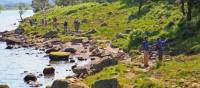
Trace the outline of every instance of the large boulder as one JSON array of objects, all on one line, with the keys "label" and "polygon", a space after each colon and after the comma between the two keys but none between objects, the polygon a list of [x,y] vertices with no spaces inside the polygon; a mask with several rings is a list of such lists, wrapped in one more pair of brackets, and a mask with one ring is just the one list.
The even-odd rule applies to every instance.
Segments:
[{"label": "large boulder", "polygon": [[10,87],[6,84],[0,84],[0,88],[8,88]]},{"label": "large boulder", "polygon": [[90,88],[88,86],[81,82],[76,82],[71,80],[73,79],[70,78],[68,79],[58,79],[54,81],[51,88]]},{"label": "large boulder", "polygon": [[21,44],[21,40],[14,37],[9,37],[3,40],[5,41],[7,45],[10,45]]},{"label": "large boulder", "polygon": [[92,86],[92,88],[121,88],[117,79],[107,79],[105,80],[100,80],[95,82]]},{"label": "large boulder", "polygon": [[31,74],[29,74],[24,77],[24,81],[28,83],[31,81],[36,82],[37,81],[37,77],[34,75],[30,73]]},{"label": "large boulder", "polygon": [[55,73],[55,69],[51,66],[47,66],[49,67],[45,67],[43,71],[43,74],[46,75],[54,75]]},{"label": "large boulder", "polygon": [[103,59],[99,61],[94,63],[93,64],[91,68],[92,72],[95,73],[99,72],[104,68],[110,66],[112,66],[118,64],[118,61],[115,59],[108,57],[103,57],[105,58],[101,58]]},{"label": "large boulder", "polygon": [[51,61],[55,61],[68,60],[68,59],[70,55],[70,53],[66,52],[51,52],[49,55],[49,57]]},{"label": "large boulder", "polygon": [[58,79],[54,81],[52,85],[52,88],[69,88],[69,81],[68,81],[65,79]]},{"label": "large boulder", "polygon": [[77,50],[74,48],[67,48],[64,50],[65,52],[76,53]]}]

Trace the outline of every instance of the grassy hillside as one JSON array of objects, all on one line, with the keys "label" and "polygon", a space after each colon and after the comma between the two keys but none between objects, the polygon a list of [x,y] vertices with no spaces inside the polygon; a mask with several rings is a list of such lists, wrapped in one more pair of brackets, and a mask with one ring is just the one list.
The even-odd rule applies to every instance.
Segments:
[{"label": "grassy hillside", "polygon": [[[93,38],[100,39],[113,39],[113,44],[127,50],[138,49],[141,43],[142,38],[145,36],[149,36],[152,43],[156,38],[161,37],[169,38],[175,41],[169,48],[171,50],[191,51],[200,52],[200,45],[199,47],[200,42],[199,37],[200,39],[198,28],[199,21],[199,17],[197,14],[200,12],[195,10],[193,19],[190,23],[185,21],[185,17],[181,14],[179,5],[169,4],[166,2],[152,2],[144,5],[139,15],[138,11],[138,7],[136,6],[129,7],[125,4],[119,1],[112,3],[105,3],[101,4],[97,3],[87,3],[73,6],[61,7],[56,7],[49,10],[45,12],[40,12],[33,16],[33,18],[37,18],[40,22],[38,23],[41,24],[41,19],[46,16],[50,20],[46,28],[42,28],[42,25],[35,27],[30,27],[27,23],[23,24],[26,30],[26,34],[37,34],[42,36],[46,33],[52,28],[52,19],[55,15],[58,19],[59,24],[60,23],[59,27],[62,31],[58,35],[63,41],[67,41],[75,37],[70,35],[66,35],[63,32],[63,23],[66,18],[69,23],[70,29],[73,30],[73,21],[76,17],[82,22],[80,27],[81,31],[86,31],[90,29],[96,29],[97,33],[93,35]],[[118,33],[122,33],[123,38],[117,39],[114,38]],[[133,30],[132,34],[126,34],[124,30]]]},{"label": "grassy hillside", "polygon": [[[49,10],[45,12],[40,12],[33,16],[33,18],[38,18],[41,24],[41,20],[45,15],[48,19],[52,20],[51,19],[55,16],[57,17],[60,24],[59,27],[62,30],[58,35],[61,39],[66,41],[74,37],[75,36],[68,35],[64,35],[63,31],[63,27],[62,23],[63,23],[65,19],[67,19],[69,23],[70,29],[73,30],[73,20],[78,17],[81,22],[81,26],[80,27],[81,31],[86,31],[90,29],[96,29],[97,33],[93,35],[93,38],[99,39],[113,39],[113,42],[113,44],[125,49],[139,48],[138,47],[141,41],[141,38],[147,35],[149,36],[151,41],[152,41],[161,36],[169,38],[177,39],[182,37],[182,32],[179,32],[179,25],[184,19],[180,11],[179,6],[171,4],[169,4],[166,2],[154,2],[147,4],[144,5],[142,9],[140,14],[138,14],[138,7],[136,6],[129,7],[125,4],[119,1],[118,2],[110,3],[105,3],[101,4],[97,3],[87,3],[73,6],[61,7],[56,7]],[[36,27],[30,27],[27,23],[23,24],[26,30],[26,34],[30,35],[33,34],[37,33],[39,35],[43,35],[49,31],[52,27],[52,25],[51,20],[47,27],[43,29],[41,25]],[[180,44],[186,45],[183,43],[185,42],[192,41],[196,41],[195,44],[187,44],[188,46],[187,50],[188,49],[196,47],[198,48],[200,46],[193,46],[199,44],[199,41],[195,40],[200,37],[198,36],[194,36],[196,37],[192,37],[186,41],[181,40],[177,43],[184,42]],[[124,37],[119,39],[114,39],[115,35],[119,33],[122,33]],[[127,34],[124,32],[128,29],[133,30],[132,34]],[[179,43],[178,46],[180,46]]]}]

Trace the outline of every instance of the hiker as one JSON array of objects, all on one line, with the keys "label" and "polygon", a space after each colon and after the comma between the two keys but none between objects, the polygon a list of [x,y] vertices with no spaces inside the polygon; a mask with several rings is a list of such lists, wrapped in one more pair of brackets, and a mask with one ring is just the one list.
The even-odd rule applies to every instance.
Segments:
[{"label": "hiker", "polygon": [[163,57],[163,47],[167,41],[167,39],[163,40],[160,38],[158,38],[156,42],[156,50],[158,55],[158,59],[162,61]]},{"label": "hiker", "polygon": [[144,66],[145,68],[149,66],[148,62],[150,57],[149,52],[149,46],[148,37],[144,37],[143,43],[143,47],[144,57]]},{"label": "hiker", "polygon": [[79,27],[80,23],[77,17],[74,21],[74,26],[75,32],[78,32],[79,31]]},{"label": "hiker", "polygon": [[44,18],[40,21],[42,22],[42,26],[45,27],[45,19]]},{"label": "hiker", "polygon": [[56,26],[58,26],[57,19],[56,17],[53,17],[53,28],[57,30],[58,31],[59,31],[58,27]]},{"label": "hiker", "polygon": [[64,27],[64,29],[67,33],[68,31],[68,24],[67,20],[65,20],[63,25]]}]

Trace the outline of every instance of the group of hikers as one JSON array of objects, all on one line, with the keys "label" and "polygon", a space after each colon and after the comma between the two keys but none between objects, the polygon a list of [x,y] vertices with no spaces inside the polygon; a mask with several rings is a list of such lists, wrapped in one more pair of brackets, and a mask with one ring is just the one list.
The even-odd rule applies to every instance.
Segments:
[{"label": "group of hikers", "polygon": [[[51,19],[48,19],[45,17],[41,19],[41,22],[42,28],[45,28],[49,22],[52,23],[52,29],[50,30],[57,29],[55,30],[60,31],[59,27],[58,26],[61,24],[57,22],[59,21],[58,20],[57,17],[53,17],[51,22]],[[74,30],[75,32],[79,32],[80,23],[77,17],[76,19],[75,17],[74,21],[73,25],[74,23]],[[67,32],[69,32],[69,26],[67,18],[63,23],[60,23],[63,24],[63,29]],[[29,19],[29,22],[30,26],[38,26],[38,22],[40,22],[36,19]]]},{"label": "group of hikers", "polygon": [[[144,37],[143,43],[143,47],[144,59],[144,65],[145,69],[147,67],[149,67],[149,61],[151,60],[151,56],[152,56],[150,52],[150,46],[149,48],[150,45],[149,44],[148,37]],[[162,61],[163,59],[163,52],[165,43],[169,40],[167,39],[158,38],[156,42],[155,43],[155,49],[157,52],[158,60]]]}]

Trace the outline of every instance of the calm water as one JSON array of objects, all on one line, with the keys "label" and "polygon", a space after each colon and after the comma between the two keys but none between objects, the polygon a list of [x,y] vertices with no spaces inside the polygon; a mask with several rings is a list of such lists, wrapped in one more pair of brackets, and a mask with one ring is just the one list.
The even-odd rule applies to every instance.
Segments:
[{"label": "calm water", "polygon": [[[3,83],[4,83],[8,84],[10,88],[31,88],[25,82],[24,84],[23,78],[27,73],[25,72],[29,72],[34,74],[37,76],[42,73],[44,67],[45,67],[49,64],[55,68],[56,70],[56,75],[53,77],[45,77],[43,76],[39,78],[39,83],[43,84],[43,86],[39,88],[45,88],[46,85],[50,85],[54,79],[61,78],[65,77],[66,76],[74,75],[72,71],[65,71],[67,70],[71,70],[71,66],[75,64],[73,64],[68,62],[49,62],[49,58],[48,57],[44,57],[45,55],[43,52],[29,48],[29,49],[22,48],[18,49],[6,50],[6,44],[2,42],[0,42],[0,84]],[[16,11],[4,11],[0,13],[0,31],[11,30],[15,29],[17,25],[14,26],[13,24],[18,22],[18,12]],[[78,65],[83,65],[89,63],[89,61],[80,62],[76,60],[76,63],[78,63]],[[33,12],[31,11],[27,11],[27,13],[23,16],[27,17],[33,15]]]},{"label": "calm water", "polygon": [[[8,30],[12,30],[16,28],[18,25],[19,24],[18,21],[20,21],[19,14],[17,10],[4,10],[6,11],[1,11],[0,14],[0,32]],[[32,10],[28,10],[24,13],[23,18],[31,16],[34,14]],[[15,24],[17,25],[14,25]]]}]

